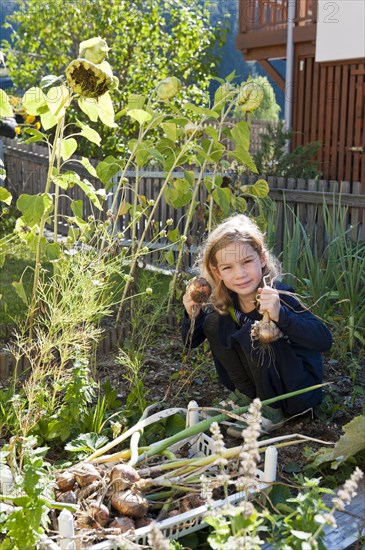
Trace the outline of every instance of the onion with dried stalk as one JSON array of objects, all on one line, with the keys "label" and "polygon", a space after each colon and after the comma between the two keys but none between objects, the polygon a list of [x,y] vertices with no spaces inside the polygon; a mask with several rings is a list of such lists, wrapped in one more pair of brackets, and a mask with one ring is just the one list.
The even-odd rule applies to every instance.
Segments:
[{"label": "onion with dried stalk", "polygon": [[135,529],[137,527],[136,526],[134,522],[131,518],[127,517],[117,517],[110,523],[109,527],[111,528],[118,529],[120,533],[120,534],[124,534]]},{"label": "onion with dried stalk", "polygon": [[67,470],[57,475],[56,479],[56,483],[58,487],[58,489],[62,492],[67,492],[72,491],[76,483],[76,479],[75,474],[71,471]]}]

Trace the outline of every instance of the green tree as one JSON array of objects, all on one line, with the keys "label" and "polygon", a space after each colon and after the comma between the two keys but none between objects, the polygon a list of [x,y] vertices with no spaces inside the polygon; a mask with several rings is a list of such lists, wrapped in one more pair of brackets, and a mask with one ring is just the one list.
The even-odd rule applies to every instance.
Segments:
[{"label": "green tree", "polygon": [[[22,91],[33,85],[38,85],[46,68],[47,74],[61,75],[72,59],[79,56],[79,43],[93,36],[101,35],[111,47],[108,59],[119,79],[119,90],[113,91],[113,100],[116,110],[122,110],[130,94],[148,94],[160,80],[172,75],[185,82],[184,89],[189,89],[190,99],[201,102],[214,70],[213,44],[223,43],[225,34],[222,25],[215,29],[211,27],[208,6],[199,0],[84,0],[82,2],[71,0],[17,0],[20,8],[8,18],[6,25],[12,29],[11,42],[3,41],[2,46],[14,85]],[[102,148],[109,153],[122,151],[124,147],[123,133],[125,129],[122,122],[118,129],[110,130],[102,129]],[[87,150],[84,154],[90,154],[96,151]]]}]

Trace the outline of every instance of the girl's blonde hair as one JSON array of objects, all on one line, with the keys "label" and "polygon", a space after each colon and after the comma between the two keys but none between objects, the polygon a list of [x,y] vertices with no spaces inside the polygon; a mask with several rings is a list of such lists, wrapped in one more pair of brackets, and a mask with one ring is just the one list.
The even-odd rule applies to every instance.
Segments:
[{"label": "girl's blonde hair", "polygon": [[217,279],[212,268],[218,268],[216,255],[218,251],[224,248],[231,243],[242,243],[250,245],[260,256],[265,254],[265,264],[262,270],[262,276],[265,277],[265,284],[271,286],[275,278],[279,276],[280,272],[280,265],[276,258],[268,251],[265,245],[263,234],[254,221],[242,214],[238,214],[228,218],[214,229],[209,235],[202,249],[200,257],[200,267],[201,275],[206,278],[211,285],[213,289],[211,300],[216,309],[222,314],[226,314],[229,307],[233,305],[231,297],[228,290],[222,281]]}]

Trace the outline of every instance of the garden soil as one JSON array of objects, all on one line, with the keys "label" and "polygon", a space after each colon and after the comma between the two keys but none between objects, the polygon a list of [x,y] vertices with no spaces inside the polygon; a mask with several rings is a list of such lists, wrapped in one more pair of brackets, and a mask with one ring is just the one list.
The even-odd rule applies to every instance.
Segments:
[{"label": "garden soil", "polygon": [[[177,329],[175,333],[162,335],[144,349],[143,355],[144,359],[138,378],[143,381],[148,404],[164,400],[160,408],[175,407],[186,407],[190,400],[195,400],[200,407],[211,407],[228,397],[229,391],[224,388],[217,379],[211,355],[208,349],[200,350],[191,350],[187,356]],[[343,433],[343,426],[362,413],[363,395],[361,388],[365,387],[365,369],[356,368],[356,378],[347,365],[325,355],[324,360],[324,381],[330,383],[325,389],[324,407],[315,415],[309,413],[291,419],[282,427],[269,437],[291,434],[299,434],[326,442],[336,442]],[[285,447],[279,450],[278,465],[278,474],[281,479],[291,478],[293,474],[300,473],[309,460],[308,453],[312,453],[324,445],[320,443],[308,442]],[[116,359],[119,350],[97,357],[97,376],[100,382],[109,379],[113,388],[117,388],[120,401],[125,403],[132,388],[125,378],[126,370]],[[222,429],[227,447],[239,445],[239,440],[228,437],[222,424]]]}]

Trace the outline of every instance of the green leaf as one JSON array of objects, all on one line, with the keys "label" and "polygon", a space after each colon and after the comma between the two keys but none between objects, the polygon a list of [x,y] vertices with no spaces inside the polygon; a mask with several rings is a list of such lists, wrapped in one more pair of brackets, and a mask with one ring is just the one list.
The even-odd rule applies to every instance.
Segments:
[{"label": "green leaf", "polygon": [[56,186],[57,185],[63,189],[66,190],[69,188],[75,187],[74,186],[80,178],[78,174],[72,171],[68,171],[60,175],[55,176],[52,180]]},{"label": "green leaf", "polygon": [[98,107],[97,100],[92,98],[79,97],[78,100],[78,104],[80,108],[89,118],[92,122],[97,122],[98,118]]},{"label": "green leaf", "polygon": [[177,128],[175,123],[170,122],[166,122],[161,124],[162,127],[168,139],[172,141],[172,142],[176,142],[177,138]]},{"label": "green leaf", "polygon": [[165,428],[167,438],[168,437],[174,435],[178,433],[186,427],[186,421],[184,417],[180,414],[176,414],[167,418]]},{"label": "green leaf", "polygon": [[131,94],[128,98],[127,111],[137,109],[142,110],[146,101],[146,96],[142,94]]},{"label": "green leaf", "polygon": [[32,143],[46,140],[46,135],[41,132],[35,128],[30,127],[28,128],[24,128],[24,133],[29,134],[33,137],[31,137],[21,142],[25,143]]},{"label": "green leaf", "polygon": [[250,145],[250,131],[249,124],[245,121],[239,121],[231,130],[231,137],[236,144],[244,149],[248,150]]},{"label": "green leaf", "polygon": [[99,199],[96,191],[93,185],[86,179],[82,180],[77,180],[76,183],[84,192],[85,194],[90,200],[94,206],[100,210],[102,210],[102,206]]},{"label": "green leaf", "polygon": [[220,188],[218,187],[213,190],[212,195],[214,202],[222,209],[225,216],[229,215],[230,199],[230,190],[227,188]]},{"label": "green leaf", "polygon": [[101,121],[107,126],[112,128],[116,128],[117,126],[114,121],[114,109],[112,101],[109,92],[106,92],[103,96],[99,97],[97,101],[97,109],[98,115]]},{"label": "green leaf", "polygon": [[180,229],[176,228],[175,229],[168,231],[168,235],[167,235],[169,240],[174,243],[177,241],[180,235],[179,230]]},{"label": "green leaf", "polygon": [[16,205],[18,209],[22,212],[25,223],[32,225],[39,223],[43,215],[48,214],[52,210],[53,206],[53,201],[51,195],[43,193],[43,194],[34,195],[22,194],[18,199]]},{"label": "green leaf", "polygon": [[13,111],[7,95],[4,90],[0,89],[0,118],[14,117],[13,116]]},{"label": "green leaf", "polygon": [[343,428],[344,433],[336,443],[333,449],[329,449],[324,447],[320,448],[314,456],[313,466],[318,466],[326,462],[332,462],[331,467],[336,470],[342,463],[359,452],[365,449],[365,415],[361,415],[354,418],[347,424]]},{"label": "green leaf", "polygon": [[56,117],[57,121],[65,115],[67,103],[69,102],[70,98],[69,89],[64,85],[52,87],[47,91],[45,98],[50,112]]},{"label": "green leaf", "polygon": [[127,115],[131,117],[132,119],[136,120],[141,124],[148,122],[153,118],[151,114],[144,110],[140,109],[134,109],[127,111]]},{"label": "green leaf", "polygon": [[69,138],[67,139],[63,139],[61,143],[61,156],[63,160],[67,160],[73,155],[77,148],[77,141],[73,138]]},{"label": "green leaf", "polygon": [[169,265],[173,265],[175,261],[173,251],[170,249],[169,251],[165,253],[165,260]]},{"label": "green leaf", "polygon": [[4,204],[10,205],[12,201],[12,196],[10,192],[6,189],[4,187],[0,186],[0,201],[6,203]]},{"label": "green leaf", "polygon": [[51,129],[53,127],[57,124],[57,118],[49,111],[46,112],[40,115],[41,122],[42,126],[45,130]]},{"label": "green leaf", "polygon": [[61,249],[59,244],[57,243],[48,243],[45,247],[44,252],[46,256],[49,260],[55,260],[59,258],[61,254]]},{"label": "green leaf", "polygon": [[120,166],[116,158],[112,156],[107,156],[104,160],[99,163],[96,168],[96,172],[99,179],[106,185],[114,175],[115,176],[120,170]]},{"label": "green leaf", "polygon": [[80,134],[91,142],[96,144],[96,145],[100,146],[101,140],[99,133],[87,125],[81,122],[80,120],[76,119],[77,126],[81,128],[81,130]]},{"label": "green leaf", "polygon": [[94,167],[91,163],[89,159],[86,157],[82,157],[80,162],[89,173],[91,175],[96,178],[98,177],[97,174],[97,173]]},{"label": "green leaf", "polygon": [[83,201],[81,200],[73,200],[71,203],[71,209],[72,211],[77,217],[82,218],[83,216]]},{"label": "green leaf", "polygon": [[306,532],[292,529],[291,532],[292,535],[301,540],[307,540],[313,535],[310,533]]},{"label": "green leaf", "polygon": [[190,202],[192,198],[192,193],[190,190],[190,186],[189,182],[184,179],[176,179],[173,183],[173,188],[170,187],[165,189],[165,198],[167,203],[175,208],[180,208],[184,206]]},{"label": "green leaf", "polygon": [[220,140],[219,139],[219,135],[218,132],[215,127],[210,126],[208,126],[204,128],[205,133],[211,137],[216,141]]},{"label": "green leaf", "polygon": [[216,119],[219,118],[219,114],[215,111],[202,107],[193,104],[189,102],[188,102],[184,104],[185,109],[198,115],[202,116]]},{"label": "green leaf", "polygon": [[93,452],[102,447],[108,442],[108,438],[105,436],[101,436],[95,433],[89,433],[85,434],[81,434],[75,439],[66,444],[65,450],[72,452],[80,452],[84,451],[89,452]]},{"label": "green leaf", "polygon": [[260,179],[252,185],[245,185],[240,187],[241,191],[246,194],[256,197],[261,198],[266,198],[269,193],[270,189],[268,184],[265,180],[261,179]]},{"label": "green leaf", "polygon": [[241,164],[245,166],[253,172],[258,174],[258,171],[248,151],[245,149],[241,147],[237,146],[235,150],[236,151],[229,151],[227,152],[229,156],[235,159]]},{"label": "green leaf", "polygon": [[13,286],[18,296],[23,302],[26,305],[28,305],[28,300],[23,283],[22,281],[16,282],[18,281],[14,281],[13,283],[12,281],[12,286]]},{"label": "green leaf", "polygon": [[26,91],[22,99],[22,103],[26,110],[27,114],[36,116],[44,114],[49,110],[47,104],[46,97],[41,89],[37,87],[32,87]]}]

